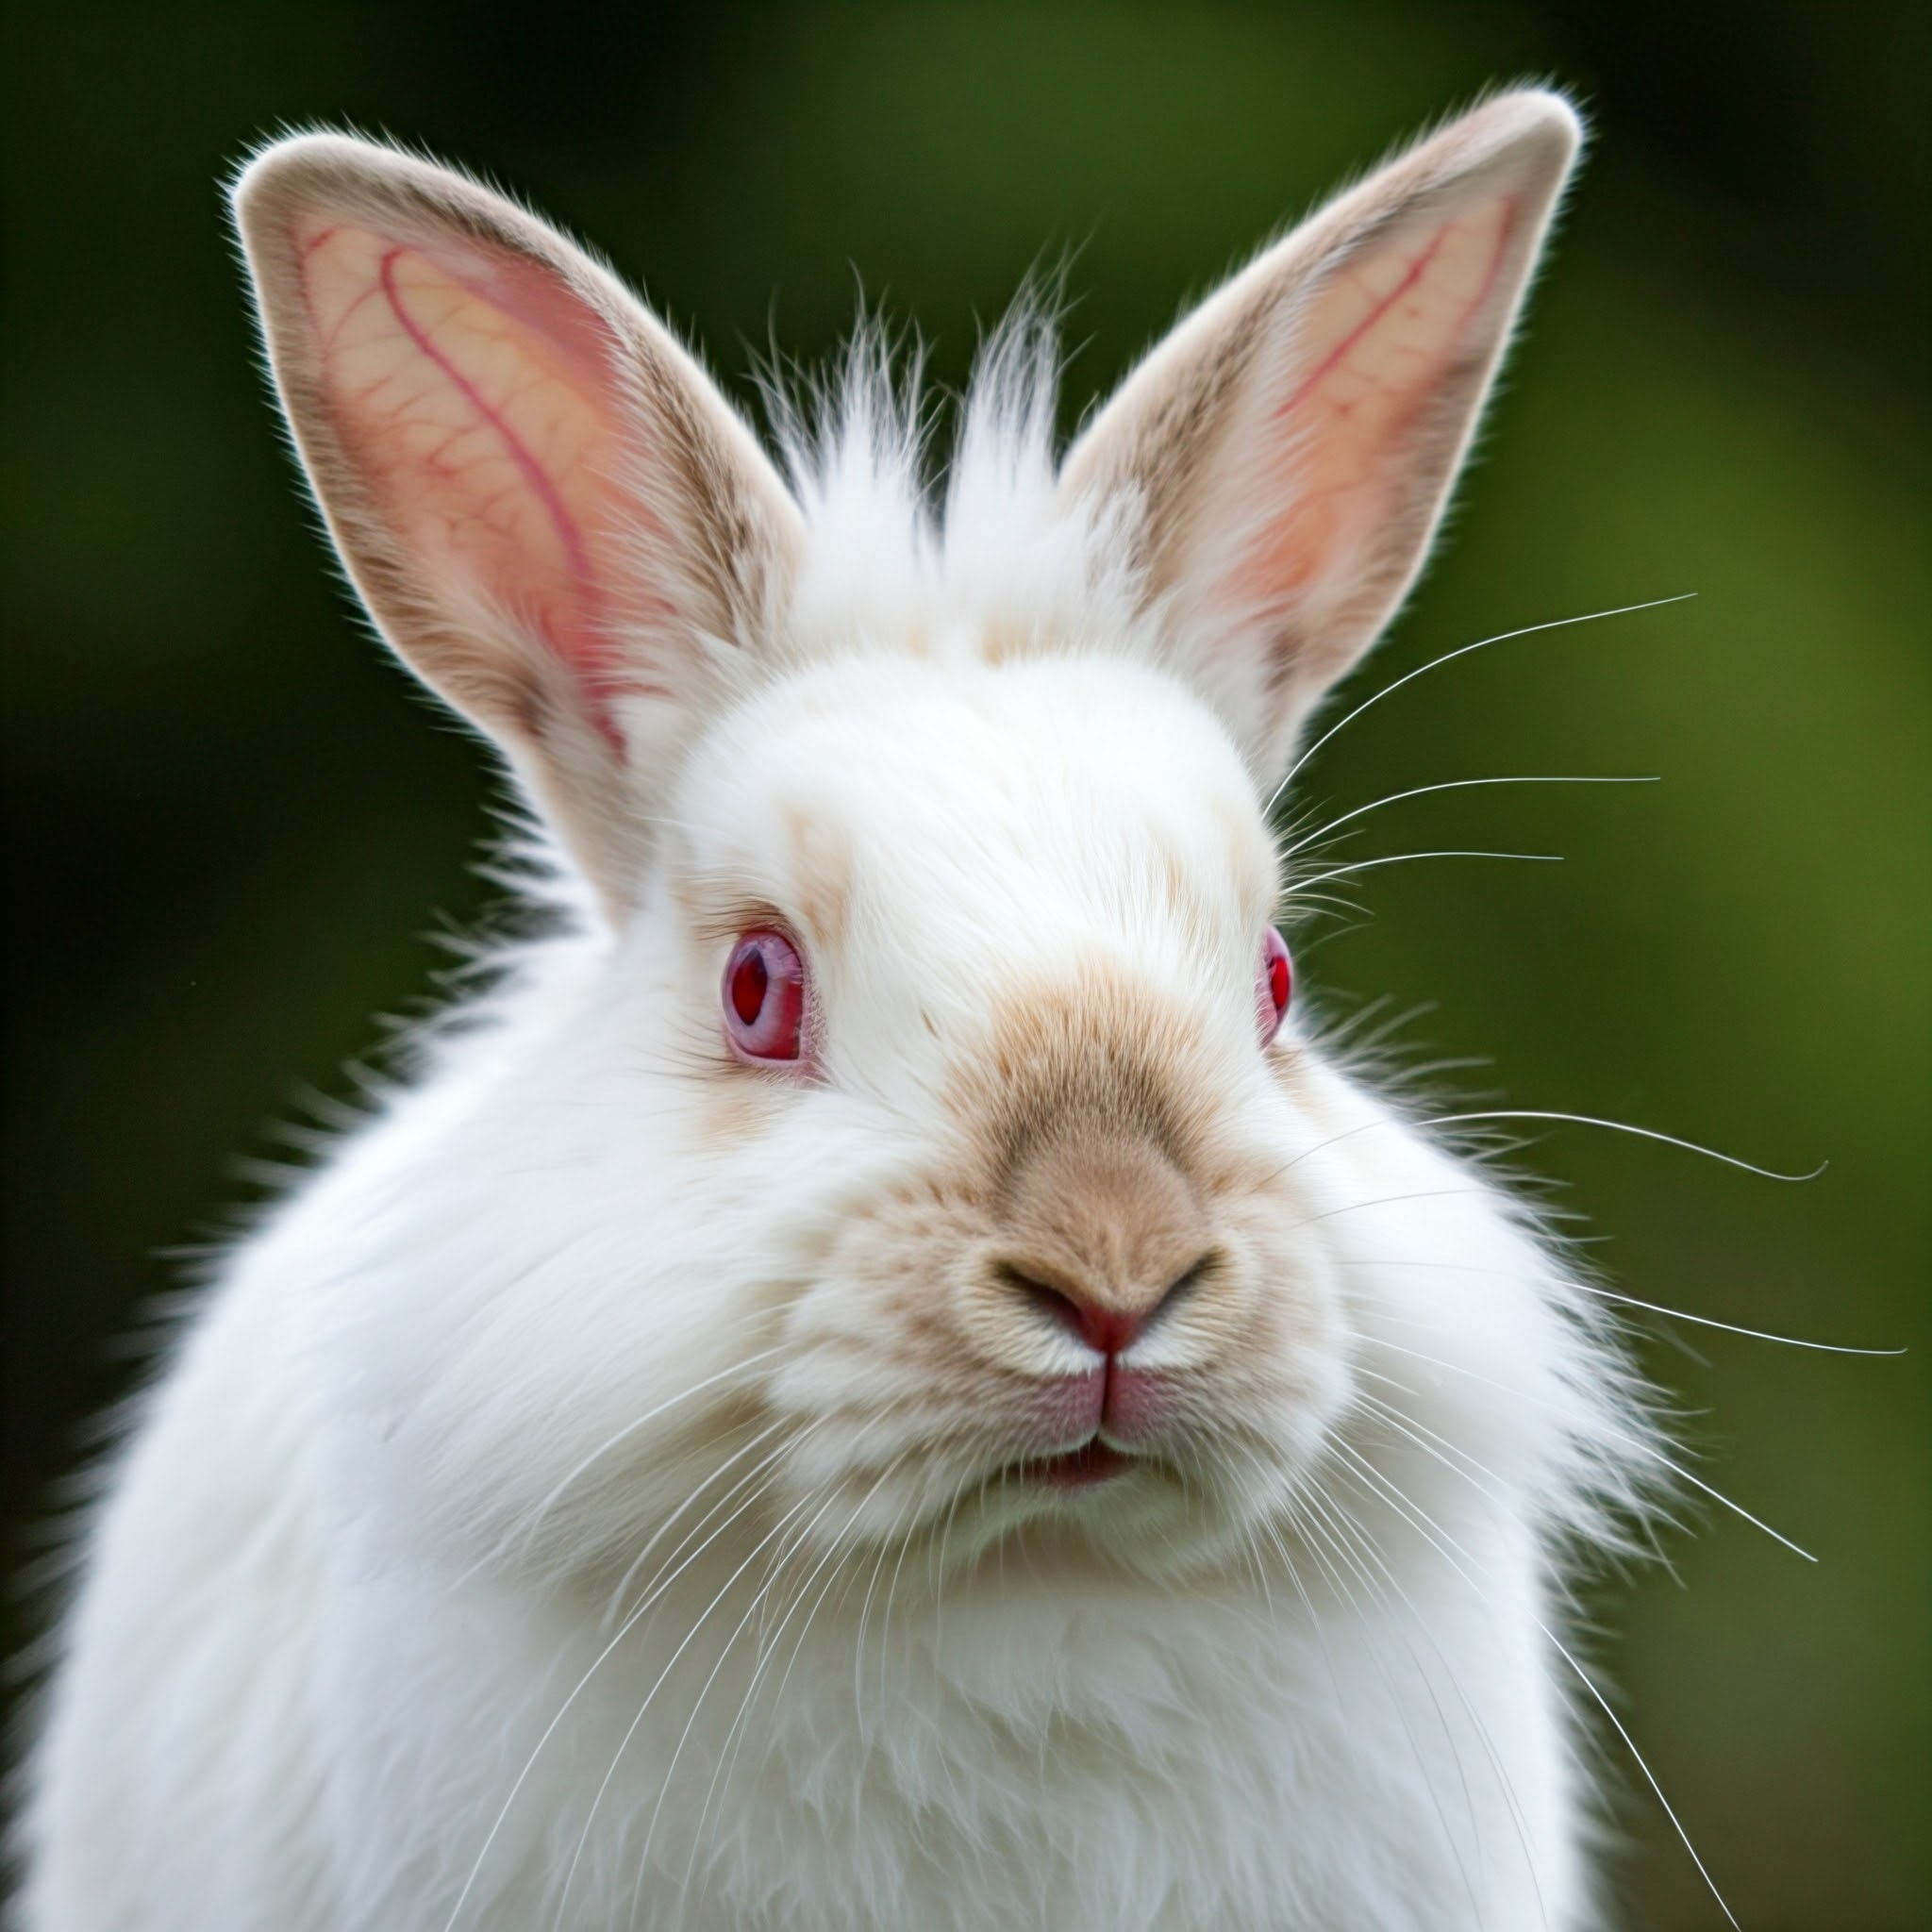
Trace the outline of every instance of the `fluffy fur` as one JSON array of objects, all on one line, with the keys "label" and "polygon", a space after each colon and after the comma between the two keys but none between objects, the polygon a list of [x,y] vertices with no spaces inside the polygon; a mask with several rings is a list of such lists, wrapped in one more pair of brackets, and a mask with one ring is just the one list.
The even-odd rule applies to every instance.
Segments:
[{"label": "fluffy fur", "polygon": [[[988,354],[939,513],[926,507],[910,408],[862,350],[817,429],[791,421],[788,485],[685,354],[608,273],[533,218],[447,170],[337,136],[286,142],[253,164],[238,200],[280,393],[341,555],[389,641],[501,745],[558,838],[558,925],[428,1046],[421,1069],[233,1254],[149,1401],[95,1520],[29,1782],[24,1923],[43,1932],[437,1927],[1580,1927],[1594,1922],[1561,1576],[1575,1545],[1607,1541],[1655,1454],[1630,1376],[1527,1217],[1493,1181],[1328,1061],[1298,1018],[1264,1051],[1255,1041],[1256,950],[1286,888],[1267,808],[1309,707],[1372,640],[1414,574],[1507,333],[1576,136],[1562,103],[1536,93],[1491,101],[1270,249],[1181,327],[1057,463],[1050,343],[1023,317]],[[811,968],[808,1058],[795,1074],[741,1065],[721,1034],[718,979],[735,934],[782,922]],[[1148,1326],[1111,1367],[1016,1285],[1056,1256]],[[1087,1489],[1043,1483],[1031,1465],[1091,1438],[1097,1422],[1130,1470]]]}]

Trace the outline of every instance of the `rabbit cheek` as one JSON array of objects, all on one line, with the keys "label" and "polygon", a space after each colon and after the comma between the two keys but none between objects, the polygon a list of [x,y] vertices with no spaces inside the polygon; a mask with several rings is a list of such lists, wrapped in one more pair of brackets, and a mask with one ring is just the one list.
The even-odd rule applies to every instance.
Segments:
[{"label": "rabbit cheek", "polygon": [[1341,1275],[1324,1248],[1311,1244],[1307,1201],[1272,1192],[1256,1196],[1235,1218],[1233,1244],[1244,1250],[1255,1299],[1244,1312],[1242,1346],[1226,1355],[1228,1393],[1264,1423],[1283,1454],[1293,1460],[1314,1454],[1328,1425],[1347,1405],[1352,1382],[1348,1365],[1351,1345]]}]

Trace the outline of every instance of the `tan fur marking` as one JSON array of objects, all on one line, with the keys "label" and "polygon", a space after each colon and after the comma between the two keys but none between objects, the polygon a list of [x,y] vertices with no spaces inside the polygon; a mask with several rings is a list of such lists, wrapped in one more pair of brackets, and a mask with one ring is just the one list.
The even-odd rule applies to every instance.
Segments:
[{"label": "tan fur marking", "polygon": [[985,1044],[965,1058],[956,1101],[961,1118],[973,1123],[976,1147],[997,1189],[1007,1187],[1037,1144],[1099,1126],[1162,1150],[1184,1173],[1200,1151],[1216,1097],[1209,1084],[1191,1078],[1190,1066],[1203,1059],[1195,1024],[1169,1003],[1125,980],[1112,965],[1096,962],[1091,973],[1011,991],[997,1008]]},{"label": "tan fur marking", "polygon": [[997,666],[1043,655],[1044,645],[1038,626],[1012,619],[995,617],[983,624],[980,632],[980,654],[987,663]]},{"label": "tan fur marking", "polygon": [[1202,1265],[1211,1246],[1208,1224],[1191,1188],[1171,1160],[1145,1143],[1098,1127],[1074,1138],[1038,1144],[1007,1188],[998,1234],[1002,1267],[1079,1303],[1135,1312],[1155,1307],[1182,1277]]},{"label": "tan fur marking", "polygon": [[720,1081],[700,1108],[696,1125],[699,1139],[707,1147],[728,1146],[750,1139],[769,1124],[776,1109],[776,1096],[764,1079],[738,1065],[720,1065]]},{"label": "tan fur marking", "polygon": [[792,908],[811,937],[824,946],[836,945],[844,936],[852,884],[853,856],[848,833],[821,815],[794,806],[786,811],[786,827],[791,849]]}]

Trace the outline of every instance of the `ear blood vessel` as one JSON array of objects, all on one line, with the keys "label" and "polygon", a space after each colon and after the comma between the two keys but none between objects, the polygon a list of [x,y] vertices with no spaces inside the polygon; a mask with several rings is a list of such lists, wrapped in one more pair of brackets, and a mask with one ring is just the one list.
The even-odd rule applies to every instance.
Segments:
[{"label": "ear blood vessel", "polygon": [[1055,367],[1037,315],[1008,325],[968,398],[941,528],[916,481],[921,415],[857,356],[848,412],[770,455],[676,339],[596,259],[470,177],[375,142],[310,133],[265,148],[234,198],[277,396],[341,558],[389,646],[495,747],[548,842],[555,925],[225,1260],[75,1530],[80,1569],[22,1788],[23,1922],[39,1932],[676,1927],[1579,1928],[1597,1924],[1565,1580],[1579,1553],[1619,1546],[1656,1460],[1643,1391],[1519,1205],[1336,1066],[1295,1015],[1268,807],[1311,709],[1369,647],[1423,564],[1579,142],[1561,98],[1504,93],[1398,156],[1241,270],[1148,356],[1064,455],[1046,446]]}]

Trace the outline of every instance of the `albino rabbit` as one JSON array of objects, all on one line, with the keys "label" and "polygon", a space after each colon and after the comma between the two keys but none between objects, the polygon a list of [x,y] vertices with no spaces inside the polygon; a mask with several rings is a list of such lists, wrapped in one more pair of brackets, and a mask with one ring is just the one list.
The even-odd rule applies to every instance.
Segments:
[{"label": "albino rabbit", "polygon": [[151,1397],[95,1518],[25,1790],[24,1916],[33,1932],[452,1932],[470,1927],[1577,1928],[1596,1922],[1578,1672],[1563,1638],[1567,1558],[1611,1540],[1657,1458],[1641,1389],[1520,1205],[1324,1058],[1291,1001],[1271,806],[1309,713],[1375,639],[1416,575],[1513,324],[1579,137],[1560,98],[1499,96],[1379,171],[1259,257],[1174,330],[1057,460],[1051,343],[1025,316],[996,339],[968,402],[941,515],[924,501],[911,409],[863,351],[819,427],[784,426],[789,482],[687,353],[601,264],[492,192],[391,148],[325,134],[280,142],[246,169],[234,197],[280,400],[343,563],[388,641],[505,755],[554,843],[552,929],[425,1047],[423,1068],[234,1252]]}]

